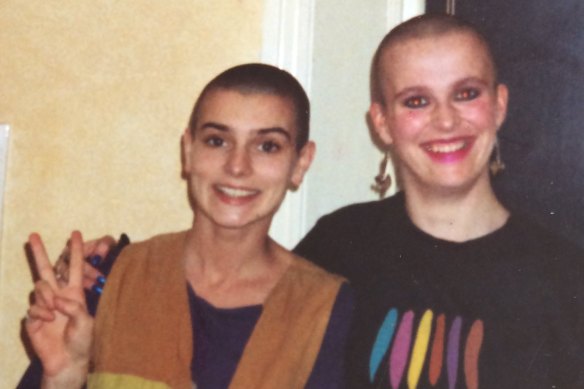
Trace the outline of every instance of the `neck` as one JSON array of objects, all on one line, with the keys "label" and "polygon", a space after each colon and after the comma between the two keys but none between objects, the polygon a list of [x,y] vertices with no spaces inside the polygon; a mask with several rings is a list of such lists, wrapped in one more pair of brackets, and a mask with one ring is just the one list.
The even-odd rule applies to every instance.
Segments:
[{"label": "neck", "polygon": [[223,228],[207,222],[204,217],[196,218],[192,228],[188,235],[185,256],[185,269],[187,280],[199,296],[216,306],[225,308],[261,304],[275,285],[290,263],[292,256],[267,235],[267,226],[260,225],[243,228]]},{"label": "neck", "polygon": [[245,274],[253,269],[256,265],[271,261],[274,243],[263,228],[234,229],[218,227],[200,220],[195,220],[188,238],[186,261],[187,268],[197,268],[206,276],[222,278]]},{"label": "neck", "polygon": [[457,242],[463,242],[484,236],[502,227],[509,217],[509,213],[497,199],[488,178],[474,185],[470,190],[462,192],[447,192],[437,193],[433,191],[411,190],[405,190],[406,208],[409,216],[414,224],[423,231],[437,238]]}]

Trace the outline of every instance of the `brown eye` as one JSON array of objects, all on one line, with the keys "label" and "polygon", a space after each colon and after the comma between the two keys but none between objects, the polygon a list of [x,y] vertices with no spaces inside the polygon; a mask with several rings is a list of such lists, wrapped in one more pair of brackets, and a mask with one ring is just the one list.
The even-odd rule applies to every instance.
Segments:
[{"label": "brown eye", "polygon": [[473,100],[478,97],[480,93],[477,89],[473,88],[468,88],[460,91],[456,94],[455,99],[458,101],[468,101]]},{"label": "brown eye", "polygon": [[209,146],[214,147],[222,147],[225,143],[224,139],[220,138],[222,137],[214,136],[210,136],[206,138],[205,137],[204,143]]},{"label": "brown eye", "polygon": [[409,108],[415,109],[419,108],[422,108],[428,105],[428,101],[425,97],[421,96],[413,96],[408,98],[404,101],[404,105]]},{"label": "brown eye", "polygon": [[273,141],[266,141],[261,143],[259,147],[260,151],[267,153],[274,153],[280,150],[281,146],[277,143]]}]

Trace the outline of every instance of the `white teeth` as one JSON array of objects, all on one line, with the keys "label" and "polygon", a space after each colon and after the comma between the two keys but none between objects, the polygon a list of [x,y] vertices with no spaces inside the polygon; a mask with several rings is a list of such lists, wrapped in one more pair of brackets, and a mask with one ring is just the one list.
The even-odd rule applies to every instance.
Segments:
[{"label": "white teeth", "polygon": [[219,186],[218,189],[223,193],[231,197],[243,197],[255,194],[258,191],[250,190],[238,189],[234,188]]},{"label": "white teeth", "polygon": [[455,152],[464,148],[467,142],[463,141],[459,141],[459,142],[448,144],[432,144],[427,146],[427,148],[430,152],[437,153],[450,153]]}]

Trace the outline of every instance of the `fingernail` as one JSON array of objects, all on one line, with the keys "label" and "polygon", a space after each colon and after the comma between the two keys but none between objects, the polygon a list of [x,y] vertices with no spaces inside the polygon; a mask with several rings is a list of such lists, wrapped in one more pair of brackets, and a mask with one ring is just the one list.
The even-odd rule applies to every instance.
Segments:
[{"label": "fingernail", "polygon": [[92,291],[98,294],[102,294],[103,290],[103,288],[97,285],[95,285],[92,287]]},{"label": "fingernail", "polygon": [[90,264],[95,267],[96,265],[97,267],[102,260],[102,257],[99,255],[94,255],[94,256],[90,258]]},{"label": "fingernail", "polygon": [[97,285],[103,287],[106,281],[106,280],[105,276],[101,275],[96,278]]}]

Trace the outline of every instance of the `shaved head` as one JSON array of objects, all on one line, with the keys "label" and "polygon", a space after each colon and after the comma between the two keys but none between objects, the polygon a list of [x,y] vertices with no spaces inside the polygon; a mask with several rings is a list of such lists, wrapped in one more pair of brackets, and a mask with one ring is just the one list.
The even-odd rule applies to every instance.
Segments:
[{"label": "shaved head", "polygon": [[489,43],[481,32],[473,25],[457,17],[443,14],[425,14],[410,19],[400,24],[391,30],[383,39],[380,43],[374,56],[371,69],[371,100],[385,105],[385,97],[383,91],[383,85],[385,77],[384,70],[384,58],[386,53],[393,47],[410,40],[434,38],[449,34],[456,34],[458,33],[467,34],[475,38],[478,45],[482,46],[485,52],[485,56],[493,73],[493,79],[497,84],[497,71],[496,66]]}]

